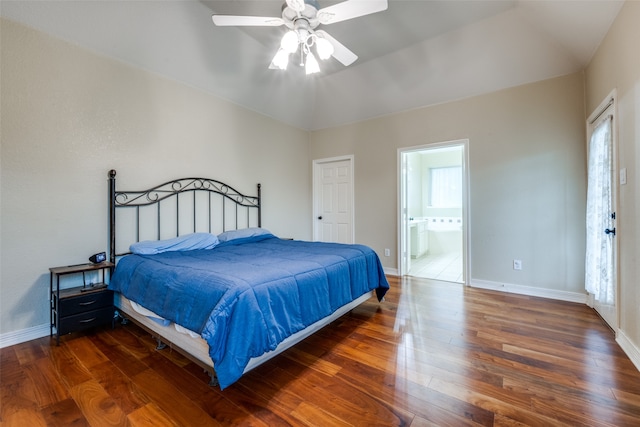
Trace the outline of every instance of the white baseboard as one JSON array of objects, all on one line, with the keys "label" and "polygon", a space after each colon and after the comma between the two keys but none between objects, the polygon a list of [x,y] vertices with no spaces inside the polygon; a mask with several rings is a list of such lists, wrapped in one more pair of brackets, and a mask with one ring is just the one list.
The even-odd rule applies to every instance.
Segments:
[{"label": "white baseboard", "polygon": [[640,371],[640,349],[625,335],[623,331],[618,330],[616,341],[622,349],[630,359],[637,369]]},{"label": "white baseboard", "polygon": [[0,348],[2,348],[36,339],[50,335],[50,326],[48,323],[24,329],[3,334],[0,334]]},{"label": "white baseboard", "polygon": [[585,293],[562,291],[558,290],[541,288],[519,285],[481,280],[473,279],[470,282],[470,286],[478,288],[486,289],[518,294],[532,296],[585,304],[587,303],[587,294]]},{"label": "white baseboard", "polygon": [[383,268],[385,275],[398,276],[398,271],[396,268],[392,268],[384,267]]}]

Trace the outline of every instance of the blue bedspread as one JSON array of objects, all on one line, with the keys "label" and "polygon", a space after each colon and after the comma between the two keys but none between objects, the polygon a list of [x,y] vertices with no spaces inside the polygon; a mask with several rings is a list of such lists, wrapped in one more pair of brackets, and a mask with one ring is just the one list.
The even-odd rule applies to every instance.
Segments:
[{"label": "blue bedspread", "polygon": [[174,322],[199,333],[207,342],[221,388],[225,388],[240,378],[250,358],[259,356],[268,351],[274,350],[281,341],[369,291],[376,290],[378,299],[382,298],[389,287],[377,254],[367,246],[284,240],[268,235],[225,242],[212,249],[162,253],[153,255],[128,255],[119,261],[109,288]]}]

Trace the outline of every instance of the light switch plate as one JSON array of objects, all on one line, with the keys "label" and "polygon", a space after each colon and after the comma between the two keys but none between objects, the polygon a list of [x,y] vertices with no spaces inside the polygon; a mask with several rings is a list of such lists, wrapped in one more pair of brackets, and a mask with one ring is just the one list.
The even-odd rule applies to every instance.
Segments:
[{"label": "light switch plate", "polygon": [[622,168],[619,172],[619,177],[620,185],[625,185],[627,182],[627,172],[626,168]]}]

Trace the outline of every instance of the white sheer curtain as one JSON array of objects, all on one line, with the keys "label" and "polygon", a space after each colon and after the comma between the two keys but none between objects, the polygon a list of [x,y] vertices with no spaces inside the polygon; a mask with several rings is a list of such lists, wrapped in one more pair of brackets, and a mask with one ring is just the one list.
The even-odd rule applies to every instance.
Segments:
[{"label": "white sheer curtain", "polygon": [[586,229],[586,233],[585,287],[588,292],[594,294],[595,300],[604,304],[614,304],[615,290],[613,285],[612,244],[612,238],[603,231],[610,226],[612,184],[611,170],[612,120],[609,116],[598,124],[592,133],[589,145]]}]

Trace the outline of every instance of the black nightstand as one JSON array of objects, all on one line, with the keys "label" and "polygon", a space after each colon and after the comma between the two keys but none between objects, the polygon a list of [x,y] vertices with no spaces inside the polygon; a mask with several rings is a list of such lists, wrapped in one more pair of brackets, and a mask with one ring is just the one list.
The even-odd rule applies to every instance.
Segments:
[{"label": "black nightstand", "polygon": [[[56,327],[56,341],[58,345],[60,335],[82,330],[87,328],[104,324],[113,320],[115,311],[113,305],[113,293],[106,288],[106,276],[114,266],[110,261],[96,264],[83,264],[50,268],[50,299],[51,303],[50,320],[50,336],[53,336],[53,328]],[[60,290],[60,281],[62,276],[82,273],[84,286],[81,286]],[[86,285],[85,272],[99,271],[103,280],[99,283]]]}]

